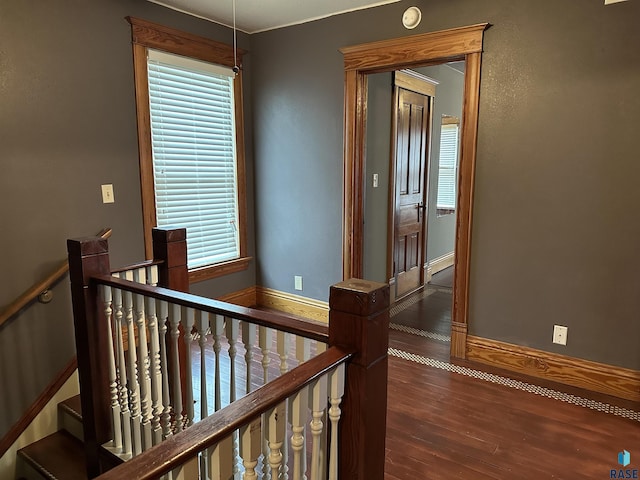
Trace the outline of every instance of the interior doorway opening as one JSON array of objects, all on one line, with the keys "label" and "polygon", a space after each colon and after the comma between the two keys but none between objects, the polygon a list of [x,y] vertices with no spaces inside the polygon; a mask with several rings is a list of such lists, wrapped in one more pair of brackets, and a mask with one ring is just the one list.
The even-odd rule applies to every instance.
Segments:
[{"label": "interior doorway opening", "polygon": [[475,167],[480,70],[483,34],[489,24],[480,24],[460,28],[355,46],[341,49],[345,63],[345,117],[344,200],[343,277],[348,278],[363,276],[365,198],[364,194],[366,162],[365,158],[366,118],[366,103],[369,74],[396,70],[421,65],[432,65],[455,61],[463,61],[465,66],[464,97],[460,138],[460,161],[458,177],[457,207],[453,298],[452,302],[451,357],[465,358],[468,317],[468,291],[471,225],[473,200],[473,182]]}]

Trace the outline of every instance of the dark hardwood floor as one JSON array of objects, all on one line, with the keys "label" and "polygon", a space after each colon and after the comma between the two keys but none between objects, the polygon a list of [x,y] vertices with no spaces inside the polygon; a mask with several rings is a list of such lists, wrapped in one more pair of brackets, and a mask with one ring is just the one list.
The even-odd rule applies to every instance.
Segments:
[{"label": "dark hardwood floor", "polygon": [[640,405],[630,402],[467,362],[450,362],[447,337],[450,332],[450,290],[442,287],[429,288],[416,303],[410,301],[391,317],[386,457],[385,478],[390,480],[425,479],[610,479],[610,470],[624,468],[617,464],[617,454],[624,449],[631,452],[631,464],[624,469],[638,469],[640,462]]}]

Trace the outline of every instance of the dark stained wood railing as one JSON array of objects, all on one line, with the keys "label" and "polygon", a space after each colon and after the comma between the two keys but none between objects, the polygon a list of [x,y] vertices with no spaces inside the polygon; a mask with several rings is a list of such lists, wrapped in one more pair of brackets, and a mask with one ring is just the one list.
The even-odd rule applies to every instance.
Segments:
[{"label": "dark stained wood railing", "polygon": [[[66,259],[52,272],[44,279],[28,289],[13,302],[6,307],[0,314],[0,327],[6,322],[37,298],[41,294],[47,290],[62,278],[66,274],[69,269],[69,265]],[[106,228],[97,234],[99,238],[109,238],[112,233],[112,229]]]},{"label": "dark stained wood railing", "polygon": [[[179,270],[186,270],[186,247],[171,245],[174,233],[156,234],[160,240],[166,240],[163,283],[175,282],[172,288],[152,287],[110,276],[107,241],[98,239],[69,240],[68,243],[83,414],[85,418],[85,445],[89,478],[95,477],[115,466],[112,457],[104,454],[100,446],[112,439],[109,407],[110,399],[106,365],[108,339],[107,322],[98,320],[105,316],[97,301],[99,285],[107,285],[167,302],[272,328],[329,344],[329,350],[233,403],[197,424],[142,453],[117,469],[117,473],[107,473],[100,479],[119,478],[155,478],[177,466],[237,428],[246,420],[257,416],[256,410],[265,411],[337,363],[346,361],[346,389],[342,404],[343,413],[340,425],[339,477],[351,480],[382,480],[384,476],[389,292],[388,285],[358,280],[344,281],[330,288],[330,326],[301,321],[289,316],[233,305],[177,291],[185,274]],[[175,260],[170,257],[173,251],[185,259]]]}]

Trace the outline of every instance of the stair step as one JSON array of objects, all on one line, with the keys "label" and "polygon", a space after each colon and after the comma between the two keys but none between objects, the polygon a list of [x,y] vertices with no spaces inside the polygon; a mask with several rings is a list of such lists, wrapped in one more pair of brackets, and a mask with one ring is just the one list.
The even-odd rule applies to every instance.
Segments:
[{"label": "stair step", "polygon": [[83,441],[84,437],[82,421],[82,412],[80,398],[80,394],[58,403],[58,429],[65,430],[70,433],[79,440]]},{"label": "stair step", "polygon": [[[87,480],[87,476],[83,444],[70,434],[64,431],[59,431],[21,449],[17,451],[18,461],[18,478],[58,480]],[[34,476],[32,472],[37,472],[39,477]]]}]

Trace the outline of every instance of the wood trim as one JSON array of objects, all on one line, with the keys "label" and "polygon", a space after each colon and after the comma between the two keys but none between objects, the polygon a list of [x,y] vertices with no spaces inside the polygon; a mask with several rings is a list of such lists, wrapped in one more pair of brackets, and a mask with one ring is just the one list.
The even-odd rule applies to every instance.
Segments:
[{"label": "wood trim", "polygon": [[234,292],[218,297],[217,296],[217,300],[242,306],[247,307],[253,307],[257,305],[257,297],[256,286],[252,286],[242,290]]},{"label": "wood trim", "polygon": [[[461,140],[458,200],[458,212],[456,226],[456,255],[452,318],[454,323],[467,324],[473,190],[475,170],[481,58],[483,34],[490,24],[485,23],[465,27],[342,48],[345,74],[344,152],[343,265],[343,278],[361,277],[363,270],[363,241],[364,207],[362,192],[364,184],[365,152],[362,139],[366,133],[366,73],[392,71],[410,66],[441,63],[465,58],[466,67]],[[466,348],[455,347],[452,341],[452,356],[464,358]],[[459,335],[467,330],[460,328]]]},{"label": "wood trim", "polygon": [[502,342],[468,335],[466,344],[467,358],[471,360],[540,378],[634,401],[640,401],[640,371],[609,365]]},{"label": "wood trim", "polygon": [[147,48],[139,44],[133,44],[133,51],[135,93],[136,107],[140,175],[145,257],[149,259],[153,259],[152,230],[156,225],[156,214],[152,146],[150,119],[147,62]]},{"label": "wood trim", "polygon": [[[128,16],[127,20],[131,25],[133,43],[181,55],[185,55],[205,61],[231,67],[235,66],[234,50],[232,46],[193,34],[134,17]],[[240,65],[243,56],[247,51],[237,47],[237,54]]]},{"label": "wood trim", "polygon": [[471,53],[482,52],[483,32],[489,27],[488,22],[469,26],[410,36],[340,48],[344,56],[345,70],[370,71],[386,68],[392,66],[396,69],[431,61],[458,58]]},{"label": "wood trim", "polygon": [[456,322],[452,321],[451,330],[451,342],[450,353],[451,357],[456,358],[465,358],[466,352],[466,342],[468,327],[467,323]]},{"label": "wood trim", "polygon": [[397,87],[431,97],[435,97],[436,93],[436,86],[440,83],[426,76],[410,70],[402,70],[394,72],[394,85]]},{"label": "wood trim", "polygon": [[[0,326],[10,319],[38,297],[39,295],[47,290],[61,278],[69,269],[68,261],[66,260],[42,281],[32,286],[13,302],[6,307],[0,314]],[[112,228],[105,228],[96,235],[105,239],[110,237],[112,233]]]},{"label": "wood trim", "polygon": [[247,269],[252,257],[246,257],[215,264],[215,265],[189,270],[188,274],[189,278],[189,283],[195,283],[245,270]]},{"label": "wood trim", "polygon": [[[456,225],[454,280],[452,316],[452,321],[469,324],[468,314],[470,261],[473,202],[473,195],[477,146],[481,53],[474,53],[466,56],[466,66],[460,155],[458,179],[458,191]],[[463,356],[455,358],[464,358],[465,347],[460,350]]]},{"label": "wood trim", "polygon": [[25,430],[71,376],[77,367],[77,360],[75,356],[57,375],[26,411],[22,416],[0,440],[0,458],[11,447]]},{"label": "wood trim", "polygon": [[313,299],[259,286],[256,286],[256,302],[258,306],[271,308],[280,311],[327,324],[329,317],[329,307],[328,303]]}]

